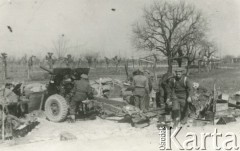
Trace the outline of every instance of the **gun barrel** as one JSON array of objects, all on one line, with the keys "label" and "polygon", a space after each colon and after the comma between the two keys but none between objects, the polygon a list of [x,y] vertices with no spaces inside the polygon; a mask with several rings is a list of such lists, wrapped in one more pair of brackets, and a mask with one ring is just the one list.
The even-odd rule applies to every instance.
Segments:
[{"label": "gun barrel", "polygon": [[40,67],[40,68],[46,71],[51,74],[53,74],[53,70],[52,72],[51,70],[46,68],[47,67],[41,66]]}]

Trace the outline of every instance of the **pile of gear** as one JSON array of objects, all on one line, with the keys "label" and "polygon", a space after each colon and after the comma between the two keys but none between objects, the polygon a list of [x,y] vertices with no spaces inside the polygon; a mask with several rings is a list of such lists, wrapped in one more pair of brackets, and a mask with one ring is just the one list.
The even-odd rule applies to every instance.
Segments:
[{"label": "pile of gear", "polygon": [[121,96],[120,91],[121,90],[123,86],[123,82],[117,79],[105,78],[101,78],[97,80],[94,80],[90,81],[90,84],[93,89],[94,87],[95,93],[98,97],[99,96],[107,98],[113,98],[117,97],[116,98]]},{"label": "pile of gear", "polygon": [[[1,137],[1,138],[4,137],[4,139],[11,139],[14,137],[21,137],[25,136],[29,132],[37,125],[39,124],[35,115],[33,114],[29,114],[28,111],[28,100],[26,94],[25,96],[25,90],[29,90],[26,93],[28,96],[32,90],[29,86],[24,87],[22,83],[16,83],[12,82],[14,83],[7,83],[1,88],[0,93],[0,123],[1,131],[0,129]],[[38,90],[33,90],[36,91]]]}]

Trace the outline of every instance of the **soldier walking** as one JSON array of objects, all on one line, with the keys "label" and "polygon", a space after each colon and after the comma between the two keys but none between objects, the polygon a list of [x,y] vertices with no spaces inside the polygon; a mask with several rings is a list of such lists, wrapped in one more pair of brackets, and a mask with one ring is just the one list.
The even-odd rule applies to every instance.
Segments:
[{"label": "soldier walking", "polygon": [[[179,67],[176,71],[175,69],[175,77],[170,80],[170,88],[172,100],[172,116],[174,124],[174,126],[177,126],[181,121],[181,124],[186,124],[188,115],[188,103],[192,102],[191,101],[191,91],[192,93],[191,85],[189,79],[185,76],[183,74],[184,69],[180,68]],[[169,104],[170,100],[169,98],[167,101],[167,104]]]}]

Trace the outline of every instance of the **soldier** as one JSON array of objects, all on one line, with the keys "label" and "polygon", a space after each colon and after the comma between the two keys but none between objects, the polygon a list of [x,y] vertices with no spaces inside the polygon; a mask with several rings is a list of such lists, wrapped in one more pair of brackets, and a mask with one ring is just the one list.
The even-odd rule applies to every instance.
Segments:
[{"label": "soldier", "polygon": [[167,100],[168,97],[169,99],[169,83],[170,79],[174,76],[173,75],[169,73],[165,73],[165,75],[164,73],[160,79],[159,77],[159,83],[158,81],[159,91],[158,89],[159,93],[158,99],[157,102],[158,100],[157,105],[158,107],[165,108],[165,104]]},{"label": "soldier", "polygon": [[154,80],[153,75],[149,70],[145,70],[144,72],[144,76],[147,77],[148,81],[148,85],[149,89],[148,87],[149,93],[150,94],[146,96],[149,97],[145,99],[146,106],[145,104],[145,107],[147,111],[149,108],[150,103],[150,99],[152,104],[152,102],[153,96],[152,98],[153,94],[153,78]]},{"label": "soldier", "polygon": [[[191,86],[190,82],[187,77],[183,75],[183,71],[185,71],[181,68],[178,68],[175,72],[176,76],[171,79],[169,84],[170,88],[172,100],[172,116],[174,124],[174,128],[176,126],[181,122],[181,124],[185,124],[187,122],[188,112],[188,103],[191,102],[191,95],[192,89],[191,91]],[[169,104],[170,100],[168,98],[167,103],[168,104]]]},{"label": "soldier", "polygon": [[75,123],[75,117],[76,113],[78,110],[80,105],[82,105],[82,101],[86,100],[87,99],[92,99],[93,97],[93,92],[89,82],[88,77],[86,74],[82,74],[80,80],[76,80],[74,85],[73,92],[74,90],[74,95],[70,103],[70,117],[73,123],[74,121]]},{"label": "soldier", "polygon": [[134,103],[137,108],[138,106],[141,110],[146,111],[146,102],[149,97],[148,94],[149,96],[149,86],[147,76],[146,78],[143,74],[143,70],[142,69],[138,69],[138,74],[133,77],[133,80],[132,84],[134,88],[133,94],[134,96],[135,103]]}]

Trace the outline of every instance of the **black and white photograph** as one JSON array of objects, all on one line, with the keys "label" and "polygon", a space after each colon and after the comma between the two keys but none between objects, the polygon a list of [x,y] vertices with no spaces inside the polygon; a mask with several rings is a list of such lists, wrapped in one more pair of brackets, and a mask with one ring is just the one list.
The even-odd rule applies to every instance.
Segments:
[{"label": "black and white photograph", "polygon": [[0,0],[0,151],[127,151],[192,150],[221,151],[230,150],[235,151],[240,150],[240,0],[234,0]]}]

